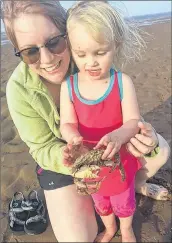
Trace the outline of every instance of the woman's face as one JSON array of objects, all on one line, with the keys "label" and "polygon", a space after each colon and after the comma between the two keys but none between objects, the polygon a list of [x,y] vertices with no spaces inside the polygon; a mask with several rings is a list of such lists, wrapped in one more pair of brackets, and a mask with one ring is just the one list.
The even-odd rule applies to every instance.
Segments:
[{"label": "woman's face", "polygon": [[[47,18],[41,15],[36,15],[32,14],[28,15],[23,14],[18,18],[14,22],[14,30],[19,49],[19,51],[27,48],[34,47],[39,47],[44,45],[48,41],[54,37],[65,33],[61,33],[53,23]],[[70,55],[68,47],[61,53],[57,55],[51,53],[46,47],[38,49],[40,50],[40,58],[38,62],[33,64],[28,64],[31,69],[36,73],[41,76],[48,81],[55,84],[58,84],[62,82],[67,71],[69,66],[70,59]]]}]

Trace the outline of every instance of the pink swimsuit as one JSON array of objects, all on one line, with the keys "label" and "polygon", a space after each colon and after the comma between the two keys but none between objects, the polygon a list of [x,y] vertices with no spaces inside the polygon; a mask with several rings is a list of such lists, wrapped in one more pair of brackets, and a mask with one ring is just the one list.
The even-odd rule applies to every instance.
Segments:
[{"label": "pink swimsuit", "polygon": [[[79,130],[80,133],[86,141],[92,141],[94,145],[105,135],[110,132],[121,127],[123,123],[122,114],[121,104],[122,96],[122,83],[121,72],[117,73],[112,68],[110,71],[110,83],[108,88],[104,95],[97,100],[87,100],[81,97],[78,87],[78,77],[77,73],[67,79],[68,86],[70,98],[73,103],[78,120]],[[106,176],[106,179],[101,183],[101,187],[97,193],[92,195],[95,205],[97,212],[101,215],[107,215],[113,212],[120,217],[127,217],[133,214],[135,209],[135,200],[134,181],[136,172],[141,168],[140,162],[133,156],[128,153],[124,145],[120,150],[120,158],[124,168],[126,175],[125,181],[122,181],[120,172],[118,166],[111,174],[109,168],[103,168],[99,174],[100,178]],[[87,145],[91,147],[93,145],[88,142]]]}]

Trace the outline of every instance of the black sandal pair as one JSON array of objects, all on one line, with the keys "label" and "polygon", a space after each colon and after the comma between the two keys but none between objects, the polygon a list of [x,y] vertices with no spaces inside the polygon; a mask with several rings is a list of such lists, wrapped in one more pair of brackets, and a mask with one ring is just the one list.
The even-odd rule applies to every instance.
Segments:
[{"label": "black sandal pair", "polygon": [[34,235],[43,233],[46,229],[48,225],[47,219],[46,210],[43,204],[42,200],[40,200],[38,196],[37,191],[34,190],[29,193],[27,201],[25,198],[22,192],[16,192],[13,197],[9,205],[9,215],[8,219],[9,223],[9,226],[13,233],[20,234],[26,233],[30,235]]}]

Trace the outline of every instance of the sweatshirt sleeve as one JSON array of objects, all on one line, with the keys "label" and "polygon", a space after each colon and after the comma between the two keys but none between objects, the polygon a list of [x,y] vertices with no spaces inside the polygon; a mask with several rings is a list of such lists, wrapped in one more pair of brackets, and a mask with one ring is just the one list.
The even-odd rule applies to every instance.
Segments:
[{"label": "sweatshirt sleeve", "polygon": [[22,140],[26,143],[29,148],[30,153],[34,159],[43,169],[69,175],[71,174],[69,169],[63,165],[62,160],[62,150],[65,144],[59,139],[61,138],[56,137],[50,128],[46,120],[42,118],[34,108],[31,101],[28,96],[21,92],[21,88],[19,84],[10,81],[7,85],[6,93],[8,106],[10,114],[17,129]]}]

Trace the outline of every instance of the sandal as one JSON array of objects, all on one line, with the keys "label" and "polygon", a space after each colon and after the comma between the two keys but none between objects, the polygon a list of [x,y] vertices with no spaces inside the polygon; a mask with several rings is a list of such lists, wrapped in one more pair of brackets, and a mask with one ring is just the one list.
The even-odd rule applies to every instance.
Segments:
[{"label": "sandal", "polygon": [[28,212],[24,211],[24,210],[21,206],[23,202],[24,204],[25,199],[23,194],[20,192],[15,192],[11,201],[9,204],[8,221],[10,229],[11,231],[12,229],[13,233],[19,234],[23,234],[24,232],[24,225],[26,220],[28,216]]},{"label": "sandal", "polygon": [[[38,196],[37,191],[34,190],[30,192],[28,196],[28,200],[23,203],[22,206],[23,209],[29,212],[28,215],[27,219],[25,222],[24,226],[24,230],[27,234],[31,235],[35,235],[43,233],[46,229],[48,225],[48,223],[46,215],[46,210],[43,204],[42,200],[40,200]],[[33,196],[34,194],[34,198]]]}]

